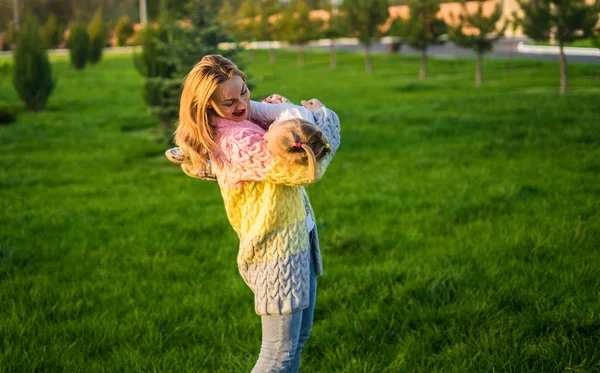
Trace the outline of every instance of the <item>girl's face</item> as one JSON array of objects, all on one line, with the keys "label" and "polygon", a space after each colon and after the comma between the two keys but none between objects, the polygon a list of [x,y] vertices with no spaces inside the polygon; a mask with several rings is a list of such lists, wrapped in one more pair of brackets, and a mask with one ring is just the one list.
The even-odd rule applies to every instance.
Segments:
[{"label": "girl's face", "polygon": [[246,119],[249,106],[250,92],[242,78],[236,75],[219,85],[212,95],[209,101],[209,107],[213,109],[216,114],[221,117],[229,120],[238,121],[242,121]]}]

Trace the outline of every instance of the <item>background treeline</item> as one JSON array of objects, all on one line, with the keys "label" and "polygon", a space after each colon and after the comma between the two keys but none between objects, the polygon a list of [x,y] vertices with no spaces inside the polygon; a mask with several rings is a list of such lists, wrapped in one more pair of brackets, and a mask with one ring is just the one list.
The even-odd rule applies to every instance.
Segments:
[{"label": "background treeline", "polygon": [[[102,8],[106,20],[116,22],[121,16],[126,15],[136,22],[139,21],[139,0],[18,0],[20,14],[24,16],[25,10],[32,12],[43,23],[52,13],[60,24],[67,25],[78,13],[82,18],[90,19],[98,8]],[[162,8],[166,9],[176,17],[184,14],[186,5],[190,1],[184,0],[162,0],[160,1],[147,1],[147,10],[149,19],[153,20],[159,17]],[[5,31],[8,25],[13,20],[13,0],[0,0],[0,32]],[[305,4],[311,9],[324,9],[331,6],[331,0],[306,0]],[[227,4],[234,8],[239,8],[245,0],[226,0],[213,2],[217,4]],[[401,5],[408,4],[410,0],[390,0],[389,5]],[[444,0],[440,2],[449,2],[452,0]]]}]

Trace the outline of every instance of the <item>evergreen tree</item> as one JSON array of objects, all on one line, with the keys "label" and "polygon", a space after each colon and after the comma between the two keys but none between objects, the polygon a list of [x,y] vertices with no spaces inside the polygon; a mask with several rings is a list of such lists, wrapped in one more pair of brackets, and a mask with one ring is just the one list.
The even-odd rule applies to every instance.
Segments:
[{"label": "evergreen tree", "polygon": [[117,46],[124,46],[128,38],[132,36],[134,32],[132,24],[128,16],[123,16],[118,19],[115,29],[115,33],[117,40]]},{"label": "evergreen tree", "polygon": [[302,66],[304,63],[304,47],[308,41],[315,39],[318,35],[318,25],[316,21],[310,19],[310,8],[301,0],[294,0],[281,14],[276,24],[277,32],[279,39],[297,45],[298,61],[298,65]]},{"label": "evergreen tree", "polygon": [[7,25],[7,29],[4,35],[3,42],[3,49],[5,50],[9,50],[14,46],[16,39],[17,33],[14,21],[10,21]]},{"label": "evergreen tree", "polygon": [[90,42],[89,56],[89,61],[92,65],[100,61],[107,36],[107,33],[105,28],[101,9],[98,9],[94,15],[88,26],[88,31]]},{"label": "evergreen tree", "polygon": [[19,32],[14,53],[14,77],[13,82],[17,92],[25,104],[28,110],[37,111],[42,110],[46,105],[48,99],[54,88],[55,83],[52,77],[51,67],[47,54],[40,36],[40,29],[39,25],[32,15],[28,15]]},{"label": "evergreen tree", "polygon": [[52,13],[48,18],[42,28],[41,33],[44,45],[46,48],[51,49],[56,48],[61,42],[63,40],[64,30],[59,24],[56,17]]},{"label": "evergreen tree", "polygon": [[436,16],[440,9],[439,1],[435,0],[412,0],[409,4],[410,14],[408,19],[404,21],[401,27],[403,41],[407,44],[421,52],[421,59],[420,78],[425,80],[427,68],[427,50],[430,45],[441,43],[441,36],[446,33],[447,27],[444,21]]},{"label": "evergreen tree", "polygon": [[84,69],[88,59],[90,42],[86,26],[79,22],[72,22],[70,28],[70,35],[68,45],[71,63],[77,70]]},{"label": "evergreen tree", "polygon": [[344,0],[342,7],[348,18],[348,23],[355,35],[363,45],[365,49],[365,67],[368,74],[372,74],[371,47],[376,38],[381,36],[380,28],[387,20],[389,16],[388,4],[388,0]]},{"label": "evergreen tree", "polygon": [[[478,5],[477,10],[473,13],[469,12],[466,5],[466,0],[461,0],[463,12],[458,17],[458,25],[450,28],[449,36],[454,43],[460,46],[473,49],[476,55],[476,85],[482,85],[482,55],[492,50],[493,44],[496,41],[503,35],[508,25],[507,21],[500,28],[498,23],[502,16],[502,3],[497,4],[495,10],[491,15],[487,16],[483,12],[483,4],[485,0],[478,0]],[[471,32],[465,34],[465,28],[469,28]]]},{"label": "evergreen tree", "polygon": [[586,5],[585,0],[540,0],[527,2],[523,0],[517,0],[524,14],[520,21],[524,33],[531,38],[538,41],[545,41],[554,40],[558,43],[560,52],[560,73],[561,77],[560,92],[565,94],[568,85],[567,66],[567,60],[564,51],[565,44],[580,39],[590,37],[598,21],[598,6]]}]

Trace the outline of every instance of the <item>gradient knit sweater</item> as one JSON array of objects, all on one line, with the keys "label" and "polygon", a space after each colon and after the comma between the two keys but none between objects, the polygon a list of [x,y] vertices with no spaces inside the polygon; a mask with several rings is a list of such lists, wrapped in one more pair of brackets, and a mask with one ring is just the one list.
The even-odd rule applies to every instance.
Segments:
[{"label": "gradient knit sweater", "polygon": [[[315,122],[328,138],[332,152],[317,163],[317,178],[307,176],[307,166],[282,162],[268,152],[264,138],[265,130],[249,121],[237,122],[220,118],[215,121],[217,129],[215,139],[218,148],[211,154],[212,169],[217,178],[223,198],[228,218],[240,241],[237,261],[240,274],[255,296],[255,312],[260,315],[279,315],[286,314],[309,307],[310,245],[308,231],[305,220],[308,212],[314,220],[314,214],[303,186],[313,183],[322,177],[340,143],[340,128],[338,116],[330,109],[322,108],[314,114]],[[319,245],[314,254],[317,275],[323,274]]]}]

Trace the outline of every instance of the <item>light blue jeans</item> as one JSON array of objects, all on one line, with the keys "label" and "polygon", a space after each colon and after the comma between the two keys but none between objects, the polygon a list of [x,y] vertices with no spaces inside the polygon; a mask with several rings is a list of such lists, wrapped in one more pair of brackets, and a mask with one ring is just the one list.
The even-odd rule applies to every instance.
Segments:
[{"label": "light blue jeans", "polygon": [[310,232],[311,249],[310,250],[310,271],[309,304],[308,308],[284,315],[262,315],[262,345],[258,360],[251,373],[297,373],[299,369],[302,350],[308,339],[312,328],[317,289],[314,258],[313,259],[314,230]]}]

